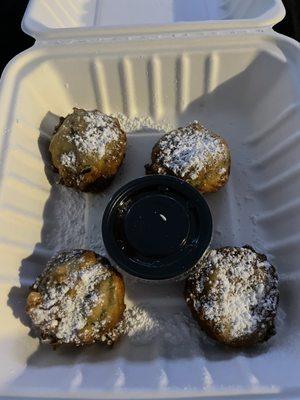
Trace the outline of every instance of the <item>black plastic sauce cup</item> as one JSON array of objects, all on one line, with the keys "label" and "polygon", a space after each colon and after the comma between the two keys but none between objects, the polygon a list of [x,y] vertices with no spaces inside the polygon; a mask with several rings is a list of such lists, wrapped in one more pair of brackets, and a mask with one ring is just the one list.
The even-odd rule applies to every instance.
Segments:
[{"label": "black plastic sauce cup", "polygon": [[154,175],[140,178],[130,182],[117,191],[107,206],[104,214],[102,226],[103,239],[107,252],[119,268],[136,277],[148,280],[163,280],[184,277],[196,264],[209,246],[212,235],[212,217],[208,206],[205,200],[197,190],[182,180],[169,176]]}]

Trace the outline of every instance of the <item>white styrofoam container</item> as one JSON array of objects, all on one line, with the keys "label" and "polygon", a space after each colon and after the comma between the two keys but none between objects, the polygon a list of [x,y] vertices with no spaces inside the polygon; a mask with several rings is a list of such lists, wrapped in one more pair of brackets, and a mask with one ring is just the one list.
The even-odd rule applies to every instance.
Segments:
[{"label": "white styrofoam container", "polygon": [[273,26],[284,17],[285,11],[281,0],[137,0],[31,0],[28,7],[22,24],[24,31],[33,36],[41,38],[60,37],[82,37],[86,35],[117,35],[174,32],[186,32],[204,30],[241,29]]},{"label": "white styrofoam container", "polygon": [[[0,398],[62,398],[97,399],[208,398],[224,397],[285,399],[300,398],[300,321],[298,307],[300,300],[299,283],[300,169],[299,165],[300,143],[300,55],[299,46],[291,40],[276,34],[270,29],[241,31],[243,26],[240,22],[239,31],[226,30],[186,35],[141,36],[128,39],[105,40],[94,38],[54,41],[45,36],[35,46],[12,61],[3,74],[0,90],[0,128],[1,136],[0,171],[0,241],[1,257],[0,280]],[[155,335],[142,345],[125,337],[112,351],[97,346],[75,351],[60,349],[54,352],[29,335],[28,321],[24,311],[25,299],[28,289],[51,255],[62,248],[88,247],[104,252],[100,235],[101,215],[108,200],[115,190],[126,182],[144,174],[144,165],[149,159],[152,146],[162,133],[147,129],[129,133],[128,152],[124,166],[111,187],[101,195],[82,194],[56,184],[54,175],[49,168],[48,144],[58,116],[68,114],[74,106],[101,110],[106,113],[121,112],[130,117],[151,116],[155,122],[167,121],[175,128],[197,119],[223,135],[229,142],[233,157],[231,178],[227,186],[219,192],[206,196],[214,217],[214,245],[241,245],[247,243],[266,253],[278,268],[281,284],[281,299],[277,335],[266,344],[247,351],[230,351],[214,344],[203,335],[196,335],[182,296],[182,284],[155,287],[127,280],[127,304],[150,304],[157,314],[168,319],[175,336]],[[31,11],[40,4],[59,5],[58,1],[32,0]],[[216,8],[221,1],[202,2]],[[52,22],[44,16],[43,26],[51,27]]]}]

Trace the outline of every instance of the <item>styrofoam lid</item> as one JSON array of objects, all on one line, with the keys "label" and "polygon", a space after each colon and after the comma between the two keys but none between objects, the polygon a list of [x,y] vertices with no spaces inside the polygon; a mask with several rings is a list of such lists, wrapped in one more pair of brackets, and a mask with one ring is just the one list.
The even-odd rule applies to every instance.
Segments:
[{"label": "styrofoam lid", "polygon": [[171,31],[191,31],[209,29],[237,29],[267,26],[272,26],[284,18],[285,11],[281,0],[31,0],[26,11],[22,24],[24,31],[34,37],[62,37],[83,36],[87,34],[97,34],[101,35],[131,33],[141,34],[149,32],[156,33]]}]

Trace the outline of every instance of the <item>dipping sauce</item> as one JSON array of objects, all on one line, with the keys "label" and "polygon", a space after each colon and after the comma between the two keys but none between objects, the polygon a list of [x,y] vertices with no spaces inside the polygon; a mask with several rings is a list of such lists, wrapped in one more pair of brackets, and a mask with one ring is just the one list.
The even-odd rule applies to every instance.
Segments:
[{"label": "dipping sauce", "polygon": [[179,179],[169,176],[156,176],[152,175],[137,179],[127,184],[117,191],[107,206],[103,217],[102,230],[104,243],[110,256],[121,269],[138,278],[149,280],[163,280],[184,277],[192,269],[202,256],[210,244],[212,233],[212,218],[208,205],[200,193],[190,185]]}]

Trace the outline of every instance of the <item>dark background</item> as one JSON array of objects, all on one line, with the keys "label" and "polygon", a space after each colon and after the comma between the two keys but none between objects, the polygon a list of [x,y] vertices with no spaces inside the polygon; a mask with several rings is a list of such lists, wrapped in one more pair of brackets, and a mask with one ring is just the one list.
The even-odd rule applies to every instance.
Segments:
[{"label": "dark background", "polygon": [[[29,47],[34,43],[33,39],[22,32],[21,27],[21,21],[27,5],[28,0],[0,0],[0,16],[1,20],[0,29],[0,74],[8,61],[23,50]],[[294,38],[300,41],[300,0],[283,0],[287,11],[287,15],[285,19],[274,28],[279,32]]]}]

